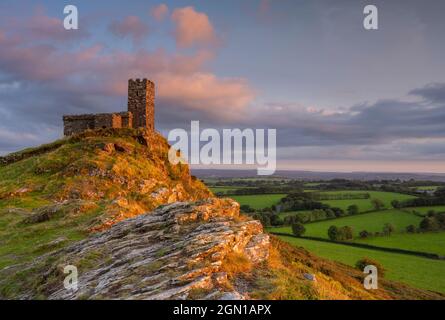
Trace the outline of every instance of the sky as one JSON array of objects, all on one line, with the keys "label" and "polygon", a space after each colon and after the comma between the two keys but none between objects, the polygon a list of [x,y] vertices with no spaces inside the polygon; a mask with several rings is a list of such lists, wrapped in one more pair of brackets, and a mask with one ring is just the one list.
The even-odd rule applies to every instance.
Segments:
[{"label": "sky", "polygon": [[[156,84],[156,128],[165,135],[173,128],[189,129],[191,120],[199,120],[204,128],[273,128],[277,130],[278,169],[331,171],[428,172],[445,173],[445,102],[445,1],[427,0],[335,0],[288,0],[124,1],[119,0],[97,1],[48,1],[2,0],[0,4],[0,155],[52,141],[62,136],[62,115],[126,110],[127,80],[131,78],[151,78]],[[363,29],[363,8],[368,4],[375,4],[379,11],[379,30]],[[76,5],[79,11],[79,30],[63,29],[63,7],[69,4]]]}]

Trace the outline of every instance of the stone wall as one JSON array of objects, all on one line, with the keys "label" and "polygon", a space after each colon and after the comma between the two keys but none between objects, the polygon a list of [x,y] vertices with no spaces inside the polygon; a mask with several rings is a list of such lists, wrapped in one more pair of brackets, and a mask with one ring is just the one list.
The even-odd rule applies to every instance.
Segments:
[{"label": "stone wall", "polygon": [[64,128],[64,136],[68,136],[83,132],[84,131],[90,129],[94,129],[95,125],[95,121],[94,114],[89,114],[87,115],[75,115],[63,116]]},{"label": "stone wall", "polygon": [[95,120],[95,124],[94,128],[96,129],[105,128],[121,128],[122,126],[121,116],[119,114],[111,113],[105,113],[103,114],[95,114],[94,116]]},{"label": "stone wall", "polygon": [[130,112],[122,112],[118,114],[122,117],[121,118],[122,128],[133,128],[133,114]]}]

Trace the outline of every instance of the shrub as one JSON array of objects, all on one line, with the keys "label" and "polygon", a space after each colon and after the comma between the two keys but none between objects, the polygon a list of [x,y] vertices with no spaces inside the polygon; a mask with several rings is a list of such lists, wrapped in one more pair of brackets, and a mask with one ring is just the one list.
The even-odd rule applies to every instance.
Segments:
[{"label": "shrub", "polygon": [[433,217],[426,217],[421,221],[419,226],[421,231],[435,231],[439,229],[439,226],[435,218]]},{"label": "shrub", "polygon": [[367,238],[372,235],[370,234],[372,233],[367,232],[369,231],[364,230],[359,233],[359,237],[363,239]]},{"label": "shrub", "polygon": [[359,213],[359,209],[357,205],[350,205],[347,210],[349,215],[355,215]]},{"label": "shrub", "polygon": [[356,262],[355,267],[363,272],[366,266],[371,265],[375,266],[377,268],[378,272],[378,276],[383,277],[384,277],[385,271],[385,270],[382,265],[378,262],[368,258],[366,257],[361,259]]},{"label": "shrub", "polygon": [[396,200],[393,200],[391,203],[392,207],[398,209],[396,208],[401,208],[402,205],[401,205],[400,201]]},{"label": "shrub", "polygon": [[340,231],[341,240],[352,240],[353,238],[353,231],[352,227],[348,226],[343,226],[345,227],[341,227],[339,231]]},{"label": "shrub", "polygon": [[335,241],[339,240],[339,231],[338,227],[334,226],[330,226],[328,230],[328,236],[330,240]]},{"label": "shrub", "polygon": [[334,212],[334,213],[336,217],[342,217],[346,215],[346,214],[343,209],[335,207],[330,209]]},{"label": "shrub", "polygon": [[304,234],[306,230],[303,224],[299,223],[295,223],[293,224],[292,225],[292,231],[295,236],[300,237]]},{"label": "shrub", "polygon": [[426,216],[429,217],[434,217],[436,213],[434,210],[429,210]]},{"label": "shrub", "polygon": [[378,199],[372,199],[371,202],[375,210],[379,211],[379,210],[383,209],[385,205],[384,204],[382,200]]},{"label": "shrub", "polygon": [[415,233],[416,231],[416,227],[414,225],[410,225],[406,227],[406,232],[411,233]]},{"label": "shrub", "polygon": [[385,223],[384,227],[383,228],[383,234],[387,235],[391,235],[395,230],[395,228],[392,224],[388,223]]}]

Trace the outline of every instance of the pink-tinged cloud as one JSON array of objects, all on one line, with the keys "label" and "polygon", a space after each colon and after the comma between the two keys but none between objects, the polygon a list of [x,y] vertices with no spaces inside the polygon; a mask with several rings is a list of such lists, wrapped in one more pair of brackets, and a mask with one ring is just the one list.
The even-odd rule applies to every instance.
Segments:
[{"label": "pink-tinged cloud", "polygon": [[241,79],[221,79],[210,73],[195,73],[190,76],[166,73],[162,73],[157,76],[158,84],[158,94],[163,99],[174,102],[180,101],[188,109],[198,111],[222,118],[224,120],[236,120],[244,116],[245,107],[253,100],[254,96],[253,92],[245,80]]},{"label": "pink-tinged cloud", "polygon": [[148,26],[143,23],[137,16],[129,16],[121,21],[115,21],[110,24],[109,29],[114,35],[123,38],[129,37],[136,41],[140,40],[149,34],[149,30]]},{"label": "pink-tinged cloud", "polygon": [[39,9],[32,17],[25,19],[10,18],[8,29],[12,31],[13,30],[15,34],[28,41],[35,41],[39,40],[48,41],[53,41],[55,40],[60,42],[71,41],[74,39],[82,39],[90,36],[90,34],[86,31],[85,24],[84,27],[74,31],[65,30],[63,23],[63,19],[54,17],[47,16],[43,10]]},{"label": "pink-tinged cloud", "polygon": [[174,10],[171,18],[175,25],[175,29],[174,33],[177,45],[182,48],[187,48],[196,45],[214,45],[218,40],[213,27],[208,17],[205,13],[198,12],[192,7],[186,7]]},{"label": "pink-tinged cloud", "polygon": [[160,4],[157,6],[152,8],[150,12],[151,16],[158,22],[163,21],[168,14],[169,13],[169,9],[167,5],[165,4]]},{"label": "pink-tinged cloud", "polygon": [[[185,110],[198,112],[200,116],[220,120],[242,117],[243,111],[253,99],[253,91],[244,79],[234,78],[219,78],[205,67],[215,54],[205,49],[195,50],[191,53],[171,53],[161,48],[155,50],[139,49],[130,52],[119,49],[105,50],[99,45],[93,45],[72,50],[67,50],[63,47],[28,42],[17,36],[12,36],[0,30],[0,71],[6,74],[12,81],[43,86],[50,91],[57,92],[57,99],[61,99],[65,96],[84,97],[84,101],[92,101],[114,97],[124,98],[127,93],[127,79],[147,77],[154,80],[157,85],[157,101],[171,113],[186,116]],[[79,106],[78,112],[84,112],[90,107],[85,103]]]}]

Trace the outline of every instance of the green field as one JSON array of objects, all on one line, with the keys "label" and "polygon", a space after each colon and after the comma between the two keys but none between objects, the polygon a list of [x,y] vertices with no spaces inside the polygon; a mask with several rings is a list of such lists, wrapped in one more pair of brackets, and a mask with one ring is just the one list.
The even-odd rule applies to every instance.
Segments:
[{"label": "green field", "polygon": [[445,293],[445,278],[443,275],[445,271],[445,261],[435,260],[400,254],[383,252],[375,250],[358,248],[332,243],[327,243],[304,239],[291,237],[280,236],[281,239],[290,243],[296,246],[304,248],[318,256],[337,261],[352,266],[361,258],[366,257],[376,260],[387,270],[385,278],[406,283],[414,287]]},{"label": "green field", "polygon": [[445,212],[445,206],[431,206],[427,207],[415,207],[403,208],[404,211],[411,212],[417,212],[424,215],[428,213],[431,209],[432,210],[436,213],[441,213]]},{"label": "green field", "polygon": [[[305,224],[306,231],[305,236],[310,236],[324,238],[328,239],[327,231],[332,224],[339,227],[346,226],[352,226],[354,233],[354,237],[358,237],[359,231],[366,230],[369,232],[381,232],[385,223],[390,223],[395,226],[396,231],[405,231],[405,227],[411,224],[418,226],[422,218],[415,215],[398,210],[393,209],[391,210],[387,210],[376,212],[344,217],[335,219]],[[290,225],[285,227],[271,228],[271,231],[277,232],[292,233]]]},{"label": "green field", "polygon": [[350,205],[354,204],[358,206],[360,212],[364,212],[369,211],[374,209],[371,200],[374,199],[378,199],[382,200],[386,208],[392,208],[391,201],[396,200],[402,201],[410,199],[415,198],[414,196],[397,193],[389,192],[374,191],[358,190],[347,190],[345,191],[330,191],[320,193],[322,194],[342,194],[346,193],[351,194],[357,193],[359,194],[368,193],[371,197],[368,199],[357,199],[335,200],[321,200],[322,203],[328,204],[332,207],[337,207],[346,210]]},{"label": "green field", "polygon": [[363,243],[381,247],[394,248],[432,253],[434,253],[445,256],[445,232],[436,232],[432,233],[431,232],[427,233],[422,233],[410,234],[406,233],[394,234],[388,237],[373,237],[366,239],[358,239],[353,242]]},{"label": "green field", "polygon": [[262,209],[277,204],[282,198],[286,196],[286,194],[265,194],[261,195],[249,195],[231,196],[231,198],[238,202],[241,205],[248,205],[253,208],[256,209]]},{"label": "green field", "polygon": [[224,193],[224,194],[228,193],[232,193],[236,190],[241,189],[252,188],[250,187],[235,187],[237,186],[231,187],[221,186],[218,186],[214,187],[210,187],[209,189],[214,193]]},{"label": "green field", "polygon": [[411,188],[414,189],[418,191],[435,191],[440,187],[438,186],[417,186],[419,187],[415,187]]}]

